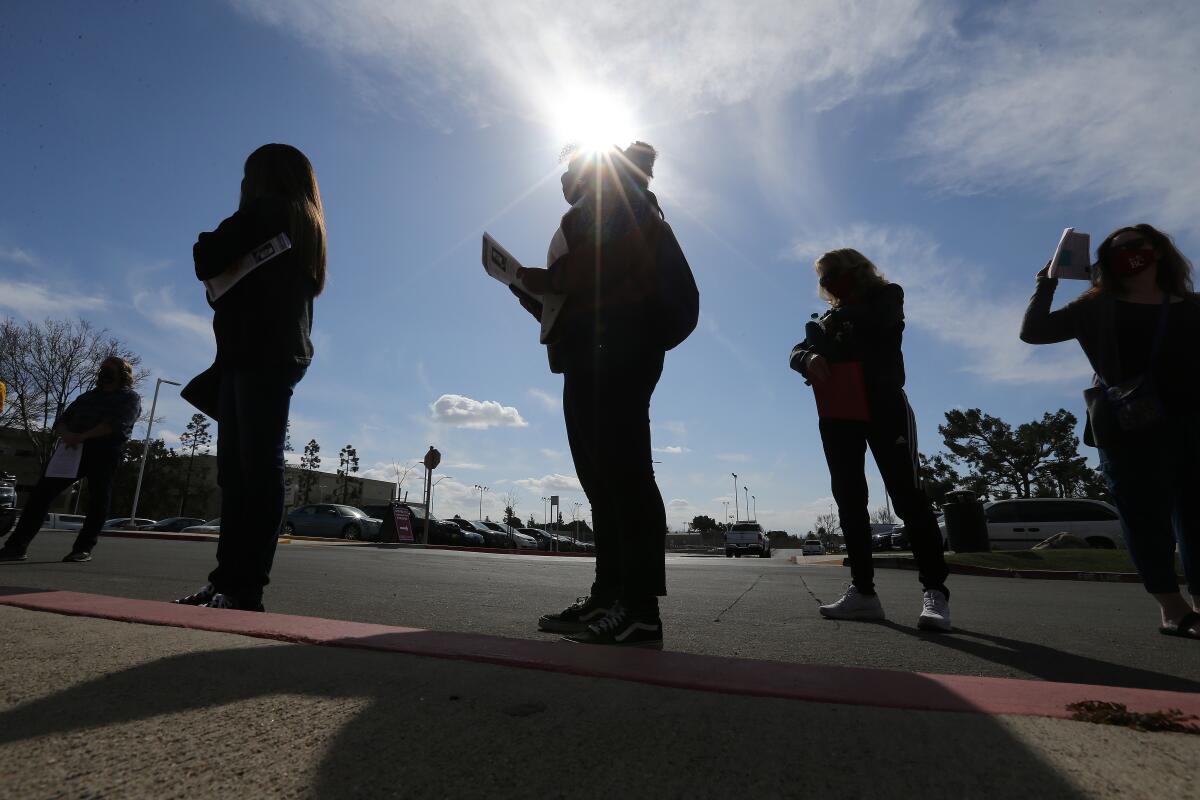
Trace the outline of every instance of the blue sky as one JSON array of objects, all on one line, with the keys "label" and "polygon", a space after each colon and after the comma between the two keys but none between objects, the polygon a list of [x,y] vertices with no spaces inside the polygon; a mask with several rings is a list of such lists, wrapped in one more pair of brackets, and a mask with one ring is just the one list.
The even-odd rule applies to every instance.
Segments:
[{"label": "blue sky", "polygon": [[[563,210],[555,159],[566,138],[609,124],[660,148],[655,188],[694,268],[702,293],[701,327],[669,359],[651,409],[659,479],[675,527],[699,513],[721,517],[737,471],[767,525],[801,532],[832,503],[810,393],[785,362],[810,313],[819,310],[810,262],[831,246],[856,246],[906,289],[908,386],[925,452],[941,448],[936,426],[950,407],[978,407],[1016,423],[1064,406],[1079,414],[1088,365],[1074,344],[1034,350],[1015,336],[1033,278],[1068,224],[1099,237],[1120,225],[1147,220],[1169,231],[1188,255],[1198,252],[1200,10],[1190,3],[747,2],[527,3],[237,0],[230,3],[26,3],[7,8],[0,26],[0,313],[27,318],[83,316],[123,337],[157,376],[184,380],[208,365],[214,349],[203,291],[191,272],[190,244],[234,209],[244,156],[264,141],[288,141],[308,153],[320,179],[329,230],[329,285],[315,312],[316,360],[293,400],[293,441],[319,440],[329,465],[343,443],[357,446],[366,475],[388,479],[435,443],[445,456],[435,513],[476,515],[475,483],[490,486],[483,511],[497,516],[504,493],[517,492],[519,513],[541,515],[543,494],[583,502],[567,450],[559,403],[562,379],[549,373],[533,322],[479,266],[479,236],[486,228],[527,264],[540,263]],[[182,429],[192,411],[167,392],[158,406],[168,441]],[[884,502],[872,471],[873,506]],[[1063,285],[1060,301],[1084,287]]]}]

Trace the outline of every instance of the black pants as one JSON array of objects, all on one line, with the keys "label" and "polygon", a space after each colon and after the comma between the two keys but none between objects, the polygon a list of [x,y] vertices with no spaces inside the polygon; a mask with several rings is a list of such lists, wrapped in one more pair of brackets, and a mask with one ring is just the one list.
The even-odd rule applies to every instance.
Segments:
[{"label": "black pants", "polygon": [[853,584],[863,593],[874,593],[871,533],[868,506],[868,491],[865,473],[865,450],[869,445],[896,513],[904,522],[918,567],[920,580],[926,590],[937,589],[949,594],[944,584],[948,571],[944,557],[941,538],[931,504],[920,482],[915,418],[903,390],[895,390],[870,399],[871,422],[822,419],[820,425],[823,446],[831,477],[832,489],[849,558]]},{"label": "black pants", "polygon": [[602,352],[594,360],[594,369],[571,369],[564,373],[563,405],[569,443],[576,471],[591,506],[596,548],[596,575],[592,594],[618,596],[634,602],[665,595],[665,548],[666,518],[664,504],[653,473],[649,411],[650,400],[663,368],[664,354],[658,351],[629,358],[606,357]]},{"label": "black pants", "polygon": [[267,586],[283,518],[284,498],[284,445],[292,391],[306,370],[302,365],[288,368],[222,369],[219,399],[218,448],[218,483],[221,489],[220,533],[217,554],[218,567],[208,576],[217,591],[232,596],[241,606],[261,603],[263,587]]},{"label": "black pants", "polygon": [[[88,498],[85,521],[78,533],[71,551],[76,552],[93,550],[98,541],[99,533],[109,516],[113,476],[120,459],[121,445],[89,441],[85,443],[80,465],[79,479],[87,479]],[[39,530],[51,505],[58,496],[76,482],[68,478],[53,478],[42,476],[25,504],[19,520],[5,547],[10,550],[24,553]]]}]

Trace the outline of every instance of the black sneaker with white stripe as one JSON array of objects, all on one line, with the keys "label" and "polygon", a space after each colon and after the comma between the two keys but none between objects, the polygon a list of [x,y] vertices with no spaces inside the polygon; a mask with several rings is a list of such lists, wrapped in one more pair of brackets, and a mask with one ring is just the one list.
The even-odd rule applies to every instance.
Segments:
[{"label": "black sneaker with white stripe", "polygon": [[176,599],[173,603],[196,606],[203,606],[210,602],[216,596],[217,592],[212,583],[207,583],[195,593],[187,596]]},{"label": "black sneaker with white stripe", "polygon": [[590,625],[582,632],[562,637],[572,643],[662,649],[663,643],[663,635],[662,622],[656,610],[638,611],[629,607],[618,601],[601,620]]},{"label": "black sneaker with white stripe", "polygon": [[608,614],[612,601],[592,595],[580,599],[560,613],[543,615],[538,622],[538,629],[545,632],[568,634],[579,633],[587,629],[589,624],[599,621]]}]

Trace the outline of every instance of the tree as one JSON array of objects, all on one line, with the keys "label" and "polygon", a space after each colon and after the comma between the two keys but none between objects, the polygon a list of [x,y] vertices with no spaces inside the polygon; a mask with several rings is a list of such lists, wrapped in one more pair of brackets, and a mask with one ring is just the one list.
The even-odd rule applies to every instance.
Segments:
[{"label": "tree", "polygon": [[938,426],[952,461],[969,469],[969,482],[985,485],[992,497],[1033,497],[1040,486],[1058,496],[1067,491],[1074,491],[1084,476],[1085,460],[1078,456],[1079,439],[1073,434],[1078,420],[1066,409],[1045,413],[1041,420],[1021,424],[1014,429],[1011,425],[978,409],[946,411],[946,424]]},{"label": "tree", "polygon": [[[152,439],[147,455],[139,500],[138,513],[144,517],[159,519],[175,514],[176,500],[183,484],[184,467],[182,457],[167,447],[162,439]],[[123,447],[121,460],[113,476],[111,502],[112,516],[123,516],[130,512],[138,479],[145,442],[141,439],[130,439]]]},{"label": "tree", "polygon": [[870,513],[869,518],[870,522],[874,524],[895,524],[897,520],[896,516],[888,506],[877,508],[877,509]]},{"label": "tree", "polygon": [[337,471],[342,503],[348,503],[352,499],[356,499],[361,492],[361,487],[352,485],[352,475],[357,473],[359,469],[359,459],[356,449],[348,443],[339,452],[339,465]]},{"label": "tree", "polygon": [[533,528],[538,527],[535,517],[531,513],[531,515],[527,521],[526,527]]},{"label": "tree", "polygon": [[286,422],[285,433],[284,452],[294,452],[294,448],[290,436],[290,419]]},{"label": "tree", "polygon": [[58,416],[75,397],[93,385],[100,363],[110,355],[122,358],[134,366],[135,387],[144,380],[146,373],[137,369],[141,359],[118,339],[103,329],[98,330],[85,320],[28,322],[23,325],[6,317],[0,324],[0,380],[7,385],[7,401],[0,415],[0,426],[19,428],[25,433],[43,469],[49,460],[55,437],[50,428]]},{"label": "tree", "polygon": [[699,515],[694,517],[690,524],[690,530],[704,532],[718,529],[718,524],[715,519],[706,515]]},{"label": "tree", "polygon": [[836,541],[837,537],[840,533],[840,523],[838,517],[833,512],[818,515],[814,523],[814,530],[812,531],[828,550],[836,545]]},{"label": "tree", "polygon": [[190,489],[194,458],[198,451],[207,455],[212,438],[209,432],[209,423],[205,415],[196,412],[191,418],[183,433],[179,437],[181,450],[188,458],[184,483],[180,498],[178,515],[183,517],[185,507]]},{"label": "tree", "polygon": [[318,479],[317,474],[321,464],[320,451],[320,446],[313,438],[304,448],[300,461],[301,476],[300,481],[300,491],[303,496],[303,503],[309,503],[311,491]]}]

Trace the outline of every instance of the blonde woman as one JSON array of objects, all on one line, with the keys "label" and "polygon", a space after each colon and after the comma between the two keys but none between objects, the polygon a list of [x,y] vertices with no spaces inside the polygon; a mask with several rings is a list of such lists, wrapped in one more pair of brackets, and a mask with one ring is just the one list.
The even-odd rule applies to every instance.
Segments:
[{"label": "blonde woman", "polygon": [[70,552],[62,560],[66,562],[88,562],[109,513],[113,475],[120,462],[123,449],[141,412],[141,400],[134,388],[133,365],[119,357],[110,355],[99,364],[94,388],[79,395],[60,415],[53,425],[53,431],[60,436],[62,445],[82,448],[79,470],[75,478],[42,476],[27,500],[19,521],[9,540],[0,552],[0,561],[24,561],[29,544],[37,534],[45,516],[55,498],[79,479],[86,478],[88,493],[86,517]]},{"label": "blonde woman", "polygon": [[894,506],[909,535],[924,590],[918,628],[939,631],[950,630],[949,591],[944,584],[948,572],[934,512],[920,481],[915,418],[904,391],[905,374],[901,347],[904,324],[902,288],[887,281],[871,261],[852,248],[827,252],[815,262],[821,296],[832,308],[817,321],[808,323],[806,339],[793,349],[789,364],[806,378],[818,394],[821,436],[851,568],[852,582],[840,599],[819,609],[826,618],[849,620],[884,620],[884,610],[874,588],[865,452],[869,445]]}]

